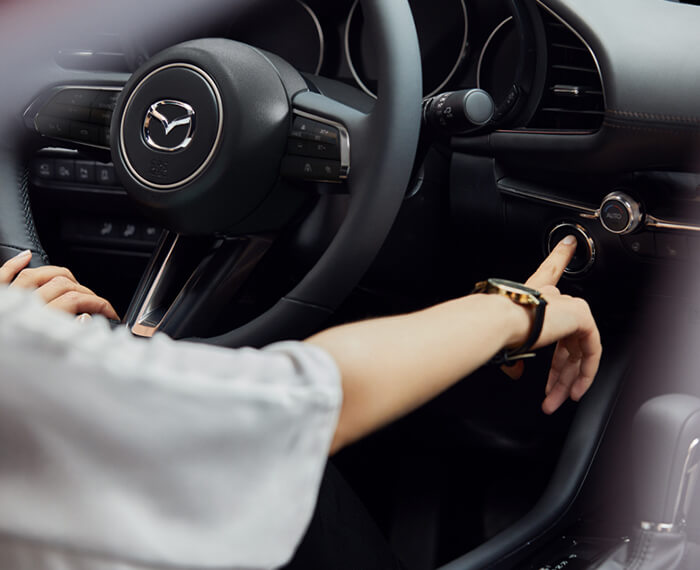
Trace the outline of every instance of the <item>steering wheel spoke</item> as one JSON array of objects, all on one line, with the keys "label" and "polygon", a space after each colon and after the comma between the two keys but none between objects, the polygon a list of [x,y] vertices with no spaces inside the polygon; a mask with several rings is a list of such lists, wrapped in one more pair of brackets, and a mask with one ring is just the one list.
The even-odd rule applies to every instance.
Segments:
[{"label": "steering wheel spoke", "polygon": [[163,332],[174,338],[209,334],[214,315],[220,314],[221,308],[233,300],[274,241],[271,236],[250,236],[235,238],[188,237],[165,231],[127,311],[125,322],[129,330],[136,336],[151,337],[157,332]]},{"label": "steering wheel spoke", "polygon": [[[199,38],[168,47],[149,59],[128,77],[123,74],[79,74],[84,80],[75,84],[69,75],[51,75],[50,84],[28,108],[24,118],[28,128],[49,140],[65,141],[66,146],[111,155],[116,177],[129,195],[157,226],[168,228],[139,287],[127,315],[127,324],[134,333],[147,337],[160,330],[174,337],[208,336],[207,341],[228,346],[258,346],[284,338],[300,338],[315,331],[347,297],[369,267],[390,230],[404,197],[420,129],[421,89],[420,53],[409,4],[399,0],[360,0],[377,45],[378,97],[368,113],[353,108],[349,86],[322,94],[309,92],[307,80],[282,58],[225,38]],[[234,315],[220,330],[210,326],[233,301],[271,245],[273,235],[289,236],[254,275],[270,285],[255,291],[259,313]],[[296,272],[271,276],[284,265],[285,244],[293,251],[297,234],[301,244],[314,244]],[[287,178],[338,183],[324,189],[320,198],[301,184],[290,184]],[[329,202],[342,206],[323,224],[311,223]],[[3,241],[15,245],[26,232],[23,227]],[[24,214],[20,195],[10,210],[18,215]],[[333,187],[349,196],[334,197]]]}]

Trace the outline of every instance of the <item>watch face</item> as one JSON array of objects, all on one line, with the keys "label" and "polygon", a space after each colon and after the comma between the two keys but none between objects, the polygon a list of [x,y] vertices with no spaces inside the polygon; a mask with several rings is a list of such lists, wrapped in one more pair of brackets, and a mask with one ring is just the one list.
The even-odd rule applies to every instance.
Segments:
[{"label": "watch face", "polygon": [[536,298],[540,298],[540,292],[534,289],[527,287],[520,283],[503,279],[496,278],[492,278],[488,280],[490,286],[501,290],[502,292],[514,295],[520,295],[533,296]]}]

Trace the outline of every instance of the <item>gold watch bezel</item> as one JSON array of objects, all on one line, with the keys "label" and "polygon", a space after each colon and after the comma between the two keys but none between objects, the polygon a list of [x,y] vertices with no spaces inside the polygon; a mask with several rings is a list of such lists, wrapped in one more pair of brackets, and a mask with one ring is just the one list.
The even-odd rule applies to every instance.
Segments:
[{"label": "gold watch bezel", "polygon": [[491,278],[476,284],[475,291],[490,294],[498,294],[506,297],[517,304],[524,305],[540,305],[541,292],[524,285],[513,281],[497,278]]}]

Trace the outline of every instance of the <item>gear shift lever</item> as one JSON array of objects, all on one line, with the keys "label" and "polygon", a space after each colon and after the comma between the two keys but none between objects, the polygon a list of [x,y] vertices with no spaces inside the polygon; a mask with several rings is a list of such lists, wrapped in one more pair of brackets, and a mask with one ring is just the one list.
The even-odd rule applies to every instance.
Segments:
[{"label": "gear shift lever", "polygon": [[696,485],[700,461],[700,399],[685,395],[674,394],[655,398],[645,403],[638,412],[634,419],[635,455],[635,494],[636,514],[643,530],[651,530],[659,532],[678,532],[684,529],[689,505]]},{"label": "gear shift lever", "polygon": [[631,541],[598,566],[598,570],[672,570],[698,567],[688,561],[686,552],[687,542],[684,530],[690,503],[693,497],[700,467],[700,399],[685,395],[673,394],[655,398],[645,403],[635,415],[633,432],[635,440],[634,460],[635,518],[638,522]]}]

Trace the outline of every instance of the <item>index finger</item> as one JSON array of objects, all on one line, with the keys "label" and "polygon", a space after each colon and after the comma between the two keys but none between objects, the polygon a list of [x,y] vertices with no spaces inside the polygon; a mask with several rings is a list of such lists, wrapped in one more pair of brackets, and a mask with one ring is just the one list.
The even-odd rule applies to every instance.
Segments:
[{"label": "index finger", "polygon": [[569,264],[575,253],[577,245],[576,239],[573,235],[569,235],[559,242],[548,256],[526,282],[525,285],[537,289],[549,285],[555,286],[560,279],[565,269]]}]

